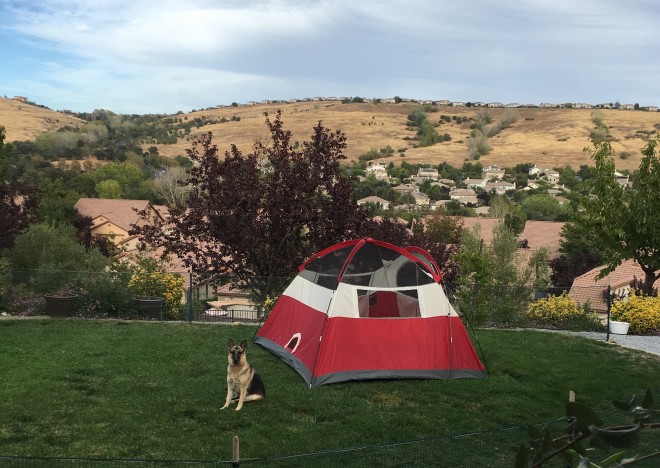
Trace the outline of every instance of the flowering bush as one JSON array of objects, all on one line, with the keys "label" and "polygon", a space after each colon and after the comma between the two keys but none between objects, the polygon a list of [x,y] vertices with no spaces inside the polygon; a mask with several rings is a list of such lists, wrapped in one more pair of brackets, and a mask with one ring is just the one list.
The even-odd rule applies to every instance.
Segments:
[{"label": "flowering bush", "polygon": [[269,295],[267,295],[263,303],[263,312],[265,315],[269,314],[277,302],[279,298],[279,296],[272,297]]},{"label": "flowering bush", "polygon": [[614,301],[612,305],[611,314],[612,320],[630,322],[629,332],[642,334],[660,331],[660,297],[655,297],[639,296],[633,291],[629,298]]},{"label": "flowering bush", "polygon": [[603,327],[597,315],[590,311],[587,306],[582,307],[571,297],[566,292],[558,296],[551,296],[535,301],[530,304],[526,313],[527,317],[533,321],[553,326],[558,326],[571,328],[592,329],[597,329]]},{"label": "flowering bush", "polygon": [[128,288],[135,296],[148,297],[163,297],[165,305],[165,314],[171,318],[177,318],[178,314],[180,301],[184,291],[184,280],[182,276],[167,271],[162,264],[152,259],[144,258],[139,261],[131,278],[128,283]]}]

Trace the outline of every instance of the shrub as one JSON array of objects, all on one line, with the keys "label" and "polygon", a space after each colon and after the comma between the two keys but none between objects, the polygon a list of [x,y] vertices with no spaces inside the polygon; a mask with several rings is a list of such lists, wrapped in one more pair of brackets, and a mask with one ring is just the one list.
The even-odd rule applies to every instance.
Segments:
[{"label": "shrub", "polygon": [[526,314],[529,319],[539,324],[553,327],[575,329],[598,329],[603,327],[597,315],[592,312],[588,306],[581,307],[575,300],[566,293],[556,296],[550,296],[530,303]]},{"label": "shrub", "polygon": [[660,297],[651,297],[638,295],[633,291],[628,299],[616,300],[612,305],[611,316],[612,320],[630,322],[630,332],[640,334],[651,333],[660,331]]},{"label": "shrub", "polygon": [[154,297],[161,297],[164,299],[166,316],[170,318],[178,318],[179,306],[184,290],[184,280],[182,276],[167,271],[163,264],[149,258],[142,258],[138,260],[137,268],[128,283],[128,289],[137,296]]}]

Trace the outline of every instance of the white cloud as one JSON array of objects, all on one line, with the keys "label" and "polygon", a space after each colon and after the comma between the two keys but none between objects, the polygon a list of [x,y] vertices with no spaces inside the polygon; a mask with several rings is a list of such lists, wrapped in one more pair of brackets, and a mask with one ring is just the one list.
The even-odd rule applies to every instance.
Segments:
[{"label": "white cloud", "polygon": [[[656,84],[659,68],[656,48],[660,41],[660,8],[651,0],[611,0],[513,0],[509,2],[430,0],[321,0],[239,1],[189,0],[185,2],[170,0],[50,0],[32,3],[0,1],[0,16],[7,19],[0,31],[23,46],[22,53],[34,53],[31,64],[42,59],[41,71],[0,71],[0,88],[28,80],[36,94],[59,104],[73,98],[70,108],[82,111],[108,103],[126,113],[150,108],[162,112],[234,101],[332,95],[391,96],[541,102],[560,96],[583,101],[626,100],[660,104],[660,92]],[[38,49],[47,54],[47,60],[37,55]]]}]

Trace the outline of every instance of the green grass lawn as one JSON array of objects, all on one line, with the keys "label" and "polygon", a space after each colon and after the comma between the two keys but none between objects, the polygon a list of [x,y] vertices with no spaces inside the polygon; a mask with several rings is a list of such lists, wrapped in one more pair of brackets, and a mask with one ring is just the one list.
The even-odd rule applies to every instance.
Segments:
[{"label": "green grass lawn", "polygon": [[660,383],[660,358],[588,339],[534,331],[478,330],[478,336],[492,376],[486,380],[433,380],[381,381],[346,383],[309,389],[295,371],[252,342],[247,356],[262,376],[267,389],[266,401],[246,403],[242,411],[220,410],[225,396],[227,338],[251,340],[256,328],[248,326],[43,319],[20,320],[0,320],[0,455],[22,456],[230,460],[232,435],[241,437],[241,458],[258,458],[401,441],[517,426],[562,417],[569,390],[575,391],[579,401],[598,406]]}]

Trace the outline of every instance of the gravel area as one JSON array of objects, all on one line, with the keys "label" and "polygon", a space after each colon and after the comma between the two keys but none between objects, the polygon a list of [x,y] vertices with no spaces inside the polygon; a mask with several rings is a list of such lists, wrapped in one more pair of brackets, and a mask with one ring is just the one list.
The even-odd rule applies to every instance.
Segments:
[{"label": "gravel area", "polygon": [[[619,335],[610,333],[609,338],[609,342],[624,347],[643,351],[660,356],[660,336]],[[549,331],[581,336],[597,340],[606,341],[607,337],[606,333],[594,332],[571,332],[565,331],[543,330],[544,331]]]}]

